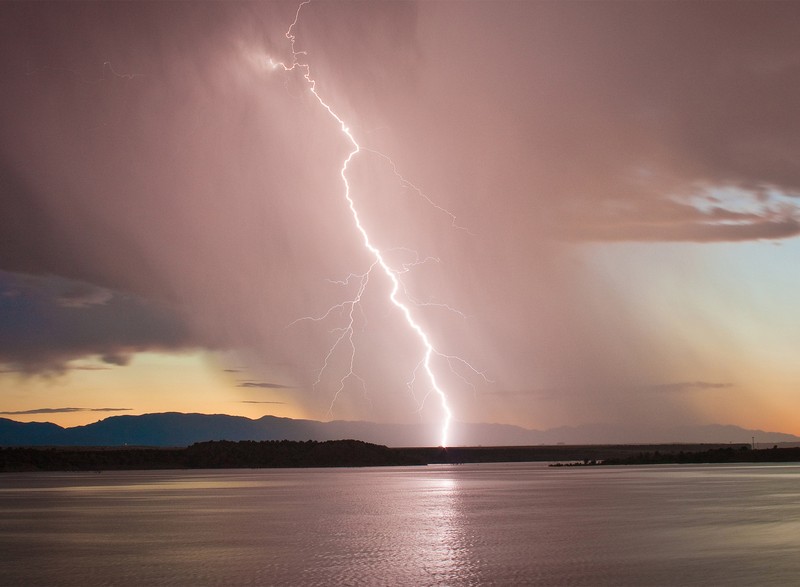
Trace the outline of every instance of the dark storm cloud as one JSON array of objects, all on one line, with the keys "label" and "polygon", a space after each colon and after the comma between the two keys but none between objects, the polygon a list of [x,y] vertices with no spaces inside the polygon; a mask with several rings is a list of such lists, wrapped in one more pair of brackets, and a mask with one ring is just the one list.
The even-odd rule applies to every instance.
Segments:
[{"label": "dark storm cloud", "polygon": [[[11,371],[32,372],[65,370],[65,362],[89,355],[98,355],[106,364],[125,365],[131,353],[149,350],[180,350],[192,346],[193,342],[185,325],[175,313],[165,306],[143,300],[133,295],[102,290],[102,296],[88,295],[93,299],[102,299],[102,303],[62,304],[65,297],[75,300],[71,292],[92,292],[92,287],[87,284],[52,276],[36,277],[0,272],[0,363],[12,366]],[[76,365],[74,369],[95,369],[101,367]],[[88,299],[85,293],[81,299]]]},{"label": "dark storm cloud", "polygon": [[[113,367],[97,365],[61,365],[59,368],[60,371],[94,371],[109,370]],[[21,368],[0,368],[0,373],[6,374],[11,373],[26,373],[27,371]]]},{"label": "dark storm cloud", "polygon": [[65,407],[61,408],[41,408],[18,411],[0,411],[0,414],[5,415],[22,415],[45,414],[70,413],[83,412],[112,412],[131,411],[131,408],[88,408]]},{"label": "dark storm cloud", "polygon": [[238,383],[237,387],[248,388],[278,389],[291,389],[291,386],[268,382],[247,381],[247,382]]},{"label": "dark storm cloud", "polygon": [[63,307],[80,308],[86,308],[94,305],[105,304],[112,299],[113,294],[109,289],[93,287],[86,284],[75,284],[75,286],[65,290],[56,302]]},{"label": "dark storm cloud", "polygon": [[122,354],[111,354],[105,353],[100,358],[103,362],[111,365],[122,366],[129,364],[130,360],[130,356]]}]

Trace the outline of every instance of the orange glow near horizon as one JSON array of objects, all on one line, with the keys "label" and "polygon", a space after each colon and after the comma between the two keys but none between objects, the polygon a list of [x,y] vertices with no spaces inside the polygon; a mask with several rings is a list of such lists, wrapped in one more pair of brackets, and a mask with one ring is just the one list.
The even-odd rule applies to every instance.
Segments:
[{"label": "orange glow near horizon", "polygon": [[135,415],[160,412],[176,412],[238,415],[254,419],[267,415],[295,418],[305,417],[304,411],[292,402],[291,394],[280,390],[255,390],[239,387],[240,383],[235,374],[224,371],[212,353],[199,352],[183,354],[140,353],[126,366],[115,366],[85,361],[75,362],[72,369],[60,375],[40,377],[8,373],[0,375],[0,390],[15,390],[6,393],[2,408],[9,413],[43,408],[80,408],[82,411],[27,414],[4,414],[0,416],[22,422],[50,422],[65,427],[84,425],[116,415]]}]

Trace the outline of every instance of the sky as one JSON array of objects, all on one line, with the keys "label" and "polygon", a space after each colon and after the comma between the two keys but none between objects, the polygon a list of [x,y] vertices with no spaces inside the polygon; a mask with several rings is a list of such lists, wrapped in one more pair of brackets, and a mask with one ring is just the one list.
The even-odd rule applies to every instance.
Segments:
[{"label": "sky", "polygon": [[[114,415],[169,411],[427,424],[436,441],[445,413],[420,364],[425,347],[390,298],[392,283],[365,247],[345,197],[341,168],[354,146],[302,77],[307,70],[316,91],[362,148],[348,163],[346,175],[358,218],[400,285],[397,295],[435,349],[430,364],[456,421],[507,423],[537,429],[596,423],[618,424],[641,431],[714,422],[800,434],[800,307],[800,166],[800,66],[800,4],[789,2],[331,2],[293,3],[5,2],[0,8],[0,417],[75,426]],[[287,32],[294,19],[295,58],[309,67],[285,71],[294,58]]]}]

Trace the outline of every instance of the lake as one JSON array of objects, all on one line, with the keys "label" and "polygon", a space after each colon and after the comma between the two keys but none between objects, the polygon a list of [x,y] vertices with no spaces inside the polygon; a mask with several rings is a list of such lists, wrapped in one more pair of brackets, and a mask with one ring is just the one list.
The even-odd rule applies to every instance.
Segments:
[{"label": "lake", "polygon": [[800,465],[718,465],[552,468],[540,463],[350,469],[295,469],[49,473],[0,474],[0,582],[4,585],[305,585],[589,585],[800,585]]}]

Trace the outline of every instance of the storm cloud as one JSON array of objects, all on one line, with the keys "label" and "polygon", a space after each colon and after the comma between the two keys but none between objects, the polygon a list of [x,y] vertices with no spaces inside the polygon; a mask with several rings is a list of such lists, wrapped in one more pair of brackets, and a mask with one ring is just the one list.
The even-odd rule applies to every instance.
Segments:
[{"label": "storm cloud", "polygon": [[179,351],[191,347],[194,343],[184,322],[166,305],[146,300],[129,293],[122,293],[55,276],[35,276],[0,272],[0,349],[0,362],[11,367],[7,370],[29,373],[62,371],[66,369],[92,370],[101,369],[99,365],[66,365],[72,360],[95,356],[108,365],[124,366],[132,353],[153,350]]},{"label": "storm cloud", "polygon": [[[556,425],[569,419],[647,417],[656,412],[689,417],[679,394],[648,394],[659,381],[691,381],[704,374],[670,372],[686,344],[630,310],[641,297],[614,289],[592,265],[591,253],[614,243],[716,245],[792,239],[799,234],[800,153],[800,40],[796,28],[800,4],[679,2],[310,3],[293,31],[322,92],[366,148],[349,166],[354,200],[374,240],[403,275],[407,297],[443,355],[465,357],[485,378],[453,358],[437,358],[460,418],[479,419],[487,413],[479,398],[506,398],[492,419],[537,413],[525,422]],[[338,397],[335,415],[383,420],[415,419],[427,390],[409,394],[408,382],[419,363],[419,342],[387,303],[388,280],[373,273],[355,317],[355,361],[345,345],[329,353],[350,316],[348,307],[371,264],[343,198],[339,171],[350,146],[299,75],[265,67],[268,59],[290,60],[286,30],[296,14],[296,3],[4,3],[0,16],[0,364],[32,374],[64,370],[69,361],[89,356],[122,368],[137,351],[238,350],[253,379],[241,387],[297,388],[297,400],[321,417]],[[526,389],[556,389],[560,407],[549,413]],[[277,371],[290,385],[268,383]],[[342,380],[352,363],[358,377]]]},{"label": "storm cloud", "polygon": [[0,412],[3,415],[24,415],[47,414],[72,413],[79,412],[115,412],[130,411],[130,408],[88,408],[66,407],[60,408],[39,408],[27,410],[13,411],[6,411]]}]

